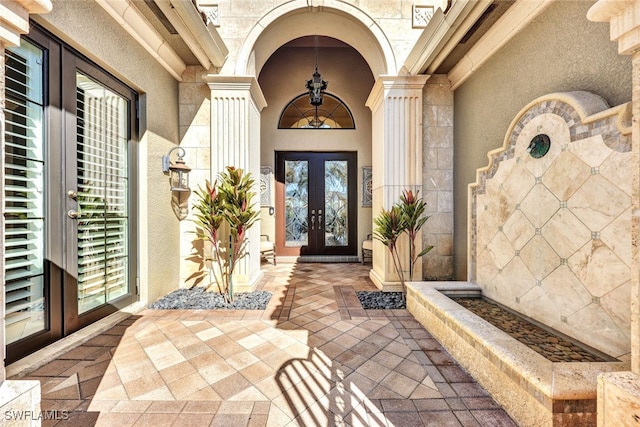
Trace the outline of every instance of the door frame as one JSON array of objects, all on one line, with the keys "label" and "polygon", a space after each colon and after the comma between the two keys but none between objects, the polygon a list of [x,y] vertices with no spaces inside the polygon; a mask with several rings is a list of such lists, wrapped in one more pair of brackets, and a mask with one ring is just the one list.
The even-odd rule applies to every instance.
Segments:
[{"label": "door frame", "polygon": [[[79,315],[78,299],[77,242],[77,220],[63,214],[64,225],[66,232],[66,241],[65,254],[67,263],[65,268],[63,297],[64,311],[64,334],[68,335],[135,302],[138,296],[136,281],[137,277],[137,235],[134,231],[137,223],[137,199],[136,195],[137,182],[135,173],[137,162],[135,143],[137,139],[137,93],[105,71],[71,51],[65,49],[63,59],[66,64],[74,64],[74,73],[68,72],[63,87],[66,83],[67,89],[63,94],[63,103],[69,111],[76,111],[76,72],[80,72],[112,91],[120,95],[128,101],[127,157],[128,169],[128,195],[127,199],[128,209],[128,266],[129,292]],[[76,140],[77,134],[77,121],[74,115],[72,120],[65,120],[65,164],[77,164]],[[68,168],[62,184],[67,186],[64,191],[77,190],[77,171]],[[63,212],[79,209],[77,202],[65,194],[66,206]],[[73,95],[69,88],[74,87]]]},{"label": "door frame", "polygon": [[[357,151],[306,151],[297,150],[293,151],[275,151],[275,175],[276,186],[275,191],[275,229],[277,252],[279,256],[356,256],[358,251],[357,236],[358,226],[357,221],[358,217],[357,180]],[[319,251],[312,250],[309,246],[291,247],[286,247],[284,207],[285,197],[283,164],[285,160],[297,159],[308,160],[311,168],[320,176],[321,165],[327,160],[346,160],[348,165],[347,178],[348,188],[347,192],[349,201],[348,208],[348,245],[337,247],[328,247],[321,243]],[[321,196],[324,202],[324,179],[318,179],[312,182],[310,177],[309,193],[310,203],[314,194]]]}]

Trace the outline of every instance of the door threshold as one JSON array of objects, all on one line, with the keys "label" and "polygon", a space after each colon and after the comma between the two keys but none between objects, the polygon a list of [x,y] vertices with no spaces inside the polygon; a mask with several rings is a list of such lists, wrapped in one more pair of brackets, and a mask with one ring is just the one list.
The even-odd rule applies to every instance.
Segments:
[{"label": "door threshold", "polygon": [[300,263],[357,263],[361,262],[360,258],[356,255],[306,255],[297,257],[296,261]]},{"label": "door threshold", "polygon": [[57,358],[61,355],[83,344],[98,335],[115,326],[132,315],[146,308],[146,305],[138,301],[99,320],[67,336],[62,338],[47,346],[16,361],[5,367],[6,378],[16,377],[17,378],[22,377]]}]

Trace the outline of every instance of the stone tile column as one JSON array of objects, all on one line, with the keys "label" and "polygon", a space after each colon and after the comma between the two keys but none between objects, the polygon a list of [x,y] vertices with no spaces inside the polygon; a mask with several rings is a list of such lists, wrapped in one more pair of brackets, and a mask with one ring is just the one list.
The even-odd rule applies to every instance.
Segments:
[{"label": "stone tile column", "polygon": [[632,109],[633,113],[632,132],[632,193],[632,262],[634,266],[631,277],[632,287],[630,298],[631,304],[631,372],[601,374],[598,378],[598,427],[626,426],[637,425],[640,419],[640,243],[640,0],[598,0],[588,12],[588,19],[597,22],[609,22],[611,39],[618,42],[619,54],[632,55]]},{"label": "stone tile column", "polygon": [[423,243],[434,247],[423,259],[423,278],[427,280],[451,280],[454,274],[453,261],[453,158],[454,151],[453,142],[453,114],[454,94],[451,88],[451,84],[446,75],[432,75],[426,83],[424,91],[424,142],[423,161],[424,165],[422,174],[423,182],[423,198],[427,205],[426,212],[430,217],[423,229]]},{"label": "stone tile column", "polygon": [[[256,182],[254,202],[259,210],[259,191],[257,184],[260,175],[260,127],[261,111],[267,104],[255,76],[229,76],[209,74],[203,77],[211,91],[211,128],[210,170],[212,183],[227,166],[241,168],[246,172],[250,172]],[[260,277],[259,234],[259,225],[255,224],[248,232],[249,246],[249,256],[240,261],[234,285],[236,291],[252,290]]]},{"label": "stone tile column", "polygon": [[[15,0],[11,2],[0,1],[0,148],[0,179],[4,186],[5,130],[5,117],[4,110],[6,106],[5,85],[5,48],[19,45],[21,35],[29,32],[29,14],[46,13],[52,9],[51,0]],[[0,413],[5,414],[5,411],[16,411],[13,413],[25,413],[38,414],[40,409],[40,385],[38,381],[6,381],[6,371],[3,363],[0,373]],[[5,359],[6,351],[5,322],[5,295],[4,290],[0,294],[0,342],[2,359]],[[4,284],[4,245],[1,245],[0,272]],[[0,194],[0,205],[4,211],[4,190]],[[4,230],[4,215],[0,215],[0,228]]]},{"label": "stone tile column", "polygon": [[[383,208],[388,210],[396,203],[404,190],[422,191],[423,113],[423,87],[429,77],[424,75],[416,76],[380,76],[373,87],[366,104],[372,111],[372,157],[373,189],[372,212],[374,219]],[[380,290],[401,290],[401,284],[388,249],[379,241],[374,239],[373,266],[369,276]],[[403,235],[398,244],[400,249],[405,279],[409,281],[408,239]],[[414,274],[415,280],[422,280],[422,263],[418,261]],[[416,243],[417,248],[422,248],[422,236],[418,236]]]}]

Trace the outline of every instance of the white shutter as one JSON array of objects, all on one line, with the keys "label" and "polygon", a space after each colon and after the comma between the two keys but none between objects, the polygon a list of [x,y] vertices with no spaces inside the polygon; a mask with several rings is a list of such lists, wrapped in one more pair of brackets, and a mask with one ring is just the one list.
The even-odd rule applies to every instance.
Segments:
[{"label": "white shutter", "polygon": [[23,40],[20,47],[6,48],[5,83],[6,104],[4,109],[5,119],[5,173],[4,184],[5,206],[4,254],[5,270],[5,323],[7,344],[18,340],[45,328],[44,303],[44,145],[43,118],[44,114],[43,97],[43,54],[40,49]]},{"label": "white shutter", "polygon": [[127,154],[128,134],[127,130],[128,104],[124,98],[81,74],[77,74],[77,141],[78,205],[80,216],[78,223],[78,292],[79,314],[126,294],[129,288],[127,271],[128,267],[128,161]]}]

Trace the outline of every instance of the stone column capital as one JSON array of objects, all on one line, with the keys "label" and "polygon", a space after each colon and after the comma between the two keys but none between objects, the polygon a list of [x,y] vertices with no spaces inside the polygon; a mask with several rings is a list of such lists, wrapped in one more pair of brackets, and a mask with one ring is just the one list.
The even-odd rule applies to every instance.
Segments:
[{"label": "stone column capital", "polygon": [[413,75],[399,76],[381,75],[376,81],[365,104],[372,110],[378,107],[387,96],[391,95],[395,96],[405,94],[411,97],[413,92],[417,91],[421,92],[430,75]]},{"label": "stone column capital", "polygon": [[0,44],[7,46],[17,46],[20,42],[20,35],[28,33],[29,29],[29,14],[40,13],[46,13],[52,10],[52,4],[50,0],[15,0],[7,2],[4,1],[0,2]]},{"label": "stone column capital", "polygon": [[632,54],[640,50],[640,1],[634,0],[598,0],[590,9],[587,14],[588,19],[595,22],[610,22],[610,37],[612,41],[617,41],[619,54]]},{"label": "stone column capital", "polygon": [[208,85],[212,92],[215,91],[227,91],[232,92],[245,91],[250,93],[253,102],[260,112],[267,104],[257,80],[254,76],[221,75],[213,74],[203,74],[203,79]]}]

